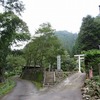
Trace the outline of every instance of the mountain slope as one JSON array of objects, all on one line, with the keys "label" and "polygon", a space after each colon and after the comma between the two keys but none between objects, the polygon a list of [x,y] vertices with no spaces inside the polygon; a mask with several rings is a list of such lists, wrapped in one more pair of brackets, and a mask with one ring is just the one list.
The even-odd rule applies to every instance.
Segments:
[{"label": "mountain slope", "polygon": [[75,33],[74,34],[70,32],[66,31],[56,31],[55,35],[56,35],[61,42],[62,46],[71,54],[72,54],[72,49],[74,45],[78,35]]}]

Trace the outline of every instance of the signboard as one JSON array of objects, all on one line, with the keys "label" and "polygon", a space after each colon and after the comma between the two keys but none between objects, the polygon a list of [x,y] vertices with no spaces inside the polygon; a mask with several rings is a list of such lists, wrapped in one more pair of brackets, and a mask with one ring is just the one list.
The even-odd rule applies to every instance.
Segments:
[{"label": "signboard", "polygon": [[61,56],[59,54],[57,57],[57,70],[61,70]]}]

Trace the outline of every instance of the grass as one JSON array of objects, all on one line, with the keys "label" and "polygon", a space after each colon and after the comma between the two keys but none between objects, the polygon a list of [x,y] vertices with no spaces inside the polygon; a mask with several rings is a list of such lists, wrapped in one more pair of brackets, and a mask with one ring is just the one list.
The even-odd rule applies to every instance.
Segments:
[{"label": "grass", "polygon": [[34,85],[38,88],[36,89],[41,89],[43,86],[43,84],[38,82],[33,81]]},{"label": "grass", "polygon": [[10,92],[15,85],[15,82],[9,79],[7,79],[4,83],[0,83],[0,97],[1,97]]}]

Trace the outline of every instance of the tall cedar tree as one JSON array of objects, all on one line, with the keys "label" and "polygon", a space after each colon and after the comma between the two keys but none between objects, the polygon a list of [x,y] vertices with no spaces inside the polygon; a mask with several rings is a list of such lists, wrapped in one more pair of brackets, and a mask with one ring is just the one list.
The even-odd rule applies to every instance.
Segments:
[{"label": "tall cedar tree", "polygon": [[85,51],[93,49],[98,49],[98,45],[100,44],[100,18],[98,17],[95,18],[90,16],[89,14],[87,17],[83,18],[83,21],[81,26],[80,31],[78,35],[78,37],[76,41],[75,47],[74,50],[75,48],[75,53],[81,53],[81,51]]}]

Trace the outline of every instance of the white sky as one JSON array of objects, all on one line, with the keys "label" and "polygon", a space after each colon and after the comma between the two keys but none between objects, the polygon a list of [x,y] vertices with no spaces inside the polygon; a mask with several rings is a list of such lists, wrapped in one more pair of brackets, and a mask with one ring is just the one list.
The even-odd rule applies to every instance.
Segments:
[{"label": "white sky", "polygon": [[39,25],[46,22],[50,22],[53,28],[57,30],[66,30],[70,32],[72,32],[74,33],[79,31],[81,24],[83,16],[84,17],[86,17],[86,15],[90,15],[94,17],[98,15],[99,14],[99,10],[98,5],[100,4],[100,0],[23,0],[26,9],[23,14],[23,19],[27,24],[29,27],[29,29],[32,35],[33,35],[36,29],[38,29]]}]

